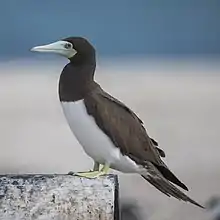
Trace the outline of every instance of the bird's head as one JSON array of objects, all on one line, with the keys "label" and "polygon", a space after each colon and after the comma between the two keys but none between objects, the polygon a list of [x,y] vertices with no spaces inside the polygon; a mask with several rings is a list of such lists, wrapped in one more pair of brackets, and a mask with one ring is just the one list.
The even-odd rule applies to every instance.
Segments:
[{"label": "bird's head", "polygon": [[31,49],[31,51],[41,52],[45,52],[58,54],[63,56],[69,59],[73,58],[76,54],[80,55],[82,57],[92,56],[95,55],[95,50],[94,48],[85,38],[81,37],[68,37],[52,43],[46,45],[36,46]]}]

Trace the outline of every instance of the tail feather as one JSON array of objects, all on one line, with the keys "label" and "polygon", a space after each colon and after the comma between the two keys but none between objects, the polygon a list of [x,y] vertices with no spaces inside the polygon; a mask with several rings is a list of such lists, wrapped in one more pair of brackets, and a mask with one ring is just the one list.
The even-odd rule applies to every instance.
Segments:
[{"label": "tail feather", "polygon": [[182,200],[186,202],[189,202],[201,208],[205,208],[204,207],[189,197],[181,191],[166,179],[165,179],[153,164],[148,164],[147,170],[148,172],[148,174],[144,175],[142,173],[142,177],[155,187],[160,191],[169,197],[171,196],[179,200]]},{"label": "tail feather", "polygon": [[156,148],[159,153],[161,157],[165,157],[166,156],[164,151],[158,147],[156,147]]},{"label": "tail feather", "polygon": [[151,139],[150,137],[151,141],[157,150],[161,157],[165,157],[165,152],[161,149],[158,147],[158,142],[156,141],[152,138]]},{"label": "tail feather", "polygon": [[145,179],[160,191],[169,197],[170,197],[170,193],[169,195],[164,188],[164,187],[159,184],[152,178],[148,178],[143,175],[141,176]]},{"label": "tail feather", "polygon": [[154,164],[156,167],[160,172],[163,176],[164,177],[168,180],[177,185],[183,189],[188,191],[188,190],[187,186],[180,181],[169,169],[165,166],[156,165]]}]

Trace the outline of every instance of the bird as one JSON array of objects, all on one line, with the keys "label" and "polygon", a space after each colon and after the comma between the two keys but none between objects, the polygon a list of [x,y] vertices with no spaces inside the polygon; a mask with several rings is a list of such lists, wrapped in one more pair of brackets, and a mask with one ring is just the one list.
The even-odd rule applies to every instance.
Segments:
[{"label": "bird", "polygon": [[178,179],[168,167],[162,159],[165,155],[164,151],[158,147],[158,142],[149,136],[142,120],[128,106],[105,91],[94,78],[96,67],[96,50],[86,37],[78,36],[64,38],[52,43],[31,48],[31,51],[38,52],[52,53],[60,55],[70,60],[63,69],[60,75],[58,87],[59,100],[68,125],[87,155],[93,159],[94,163],[93,169],[85,172],[75,172],[74,175],[87,178],[97,178],[108,173],[110,168],[126,173],[133,173],[141,175],[147,181],[163,193],[169,197],[173,197],[179,200],[191,203],[201,208],[205,208],[181,191],[178,187],[188,191],[187,186]]}]

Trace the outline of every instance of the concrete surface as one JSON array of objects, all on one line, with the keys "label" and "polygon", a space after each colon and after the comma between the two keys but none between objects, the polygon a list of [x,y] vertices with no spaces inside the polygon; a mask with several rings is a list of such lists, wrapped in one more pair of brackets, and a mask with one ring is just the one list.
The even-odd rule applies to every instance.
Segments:
[{"label": "concrete surface", "polygon": [[94,220],[100,219],[101,220],[119,220],[114,217],[118,217],[118,182],[117,177],[113,175],[105,176],[95,179],[80,178],[76,176],[64,175],[10,175],[5,176],[0,176],[0,220],[30,220],[28,219],[36,220],[68,220],[72,219],[83,220],[87,219]]}]

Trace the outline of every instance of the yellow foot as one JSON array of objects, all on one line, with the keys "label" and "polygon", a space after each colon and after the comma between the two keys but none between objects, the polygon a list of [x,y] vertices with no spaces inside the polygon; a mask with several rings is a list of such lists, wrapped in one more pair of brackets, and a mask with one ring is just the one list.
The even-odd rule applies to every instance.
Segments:
[{"label": "yellow foot", "polygon": [[[94,161],[94,164],[93,169],[92,169],[86,172],[88,172],[99,171],[100,169],[99,170],[100,164],[99,163]],[[68,175],[72,175],[76,174],[72,171],[68,172]]]},{"label": "yellow foot", "polygon": [[74,173],[74,175],[82,177],[89,178],[91,179],[96,178],[100,176],[104,175],[107,173],[100,171],[93,171],[89,172],[80,172]]},{"label": "yellow foot", "polygon": [[104,165],[102,169],[99,171],[82,172],[73,173],[73,175],[79,176],[82,177],[89,178],[91,179],[96,178],[100,176],[104,175],[108,173],[109,167],[108,165]]},{"label": "yellow foot", "polygon": [[[67,175],[76,175],[76,172],[73,172],[73,171],[69,171]],[[89,172],[93,172],[93,170],[89,170],[89,171],[87,171],[88,174]],[[85,173],[86,173],[86,172]]]}]

